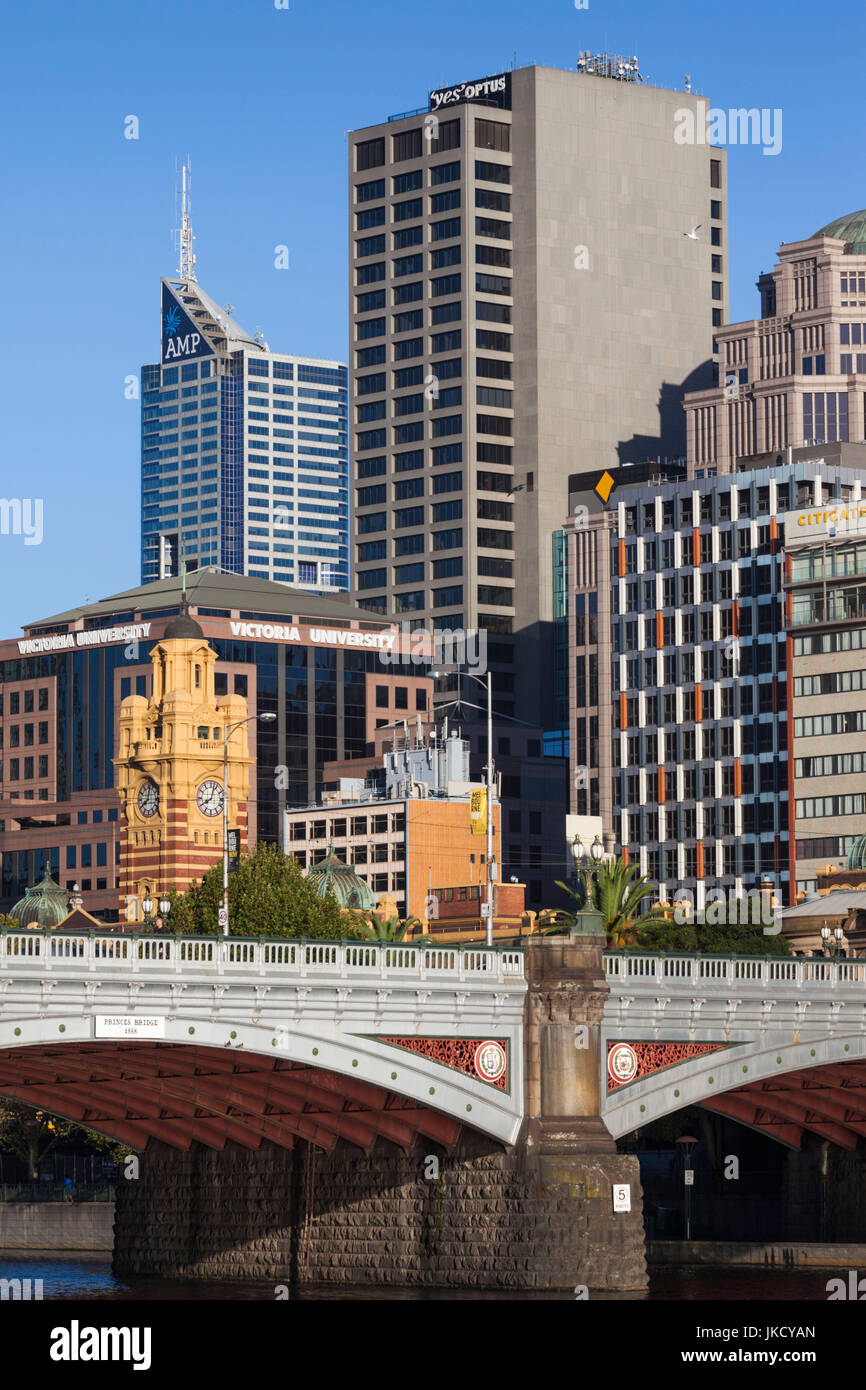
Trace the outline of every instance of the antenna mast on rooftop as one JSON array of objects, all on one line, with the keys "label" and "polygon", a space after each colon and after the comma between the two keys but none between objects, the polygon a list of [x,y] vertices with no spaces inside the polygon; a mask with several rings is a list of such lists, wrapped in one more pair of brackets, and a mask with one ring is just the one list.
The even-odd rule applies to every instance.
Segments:
[{"label": "antenna mast on rooftop", "polygon": [[194,238],[191,226],[190,214],[191,196],[191,163],[188,156],[182,167],[181,176],[181,206],[180,227],[176,231],[179,253],[178,275],[180,279],[196,282],[195,265],[196,258],[193,250],[193,242]]}]

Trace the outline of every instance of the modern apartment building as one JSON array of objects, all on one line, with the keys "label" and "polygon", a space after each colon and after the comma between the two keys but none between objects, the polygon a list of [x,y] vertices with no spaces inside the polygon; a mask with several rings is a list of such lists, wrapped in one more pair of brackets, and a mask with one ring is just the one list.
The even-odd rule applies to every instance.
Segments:
[{"label": "modern apartment building", "polygon": [[185,195],[179,275],[161,281],[161,361],[142,367],[141,448],[141,577],[143,583],[180,574],[182,561],[188,570],[210,566],[232,573],[273,580],[324,593],[348,590],[348,489],[347,368],[344,363],[271,352],[259,332],[251,336],[230,316],[231,304],[222,309],[197,283]]},{"label": "modern apartment building", "polygon": [[785,594],[789,663],[789,799],[791,806],[792,873],[799,894],[815,892],[821,868],[843,868],[851,846],[866,833],[866,542],[866,491],[858,478],[853,482],[819,491],[813,506],[788,513],[785,519]]},{"label": "modern apartment building", "polygon": [[[825,577],[813,573],[815,547],[785,559],[791,531],[802,546],[799,516],[858,498],[866,470],[866,448],[839,444],[821,451],[795,450],[789,462],[766,456],[746,472],[617,489],[609,509],[568,521],[569,581],[575,601],[570,616],[572,719],[572,811],[600,814],[627,859],[640,865],[670,902],[682,888],[693,893],[699,908],[709,887],[743,892],[770,878],[781,901],[789,903],[817,863],[842,854],[858,821],[833,818],[858,815],[853,776],[838,787],[842,800],[824,803],[814,781],[825,774],[811,758],[837,752],[830,726],[851,735],[837,751],[852,756],[866,744],[856,738],[860,705],[859,678],[840,654],[858,640],[859,586],[850,543],[825,563],[854,568],[830,601]],[[803,837],[800,856],[790,848],[795,834]],[[820,843],[823,825],[835,848]],[[578,731],[585,720],[590,738]]]},{"label": "modern apartment building", "polygon": [[866,210],[833,221],[805,240],[782,244],[774,271],[760,274],[761,318],[723,326],[717,333],[720,357],[720,381],[714,389],[689,393],[686,400],[689,476],[710,472],[727,473],[751,467],[752,457],[792,447],[815,447],[836,441],[858,443],[866,439]]},{"label": "modern apartment building", "polygon": [[698,97],[642,85],[633,63],[575,72],[532,66],[430,93],[428,106],[350,133],[351,425],[353,444],[353,591],[360,605],[442,628],[485,629],[497,710],[546,728],[554,721],[554,537],[568,505],[569,474],[684,452],[683,392],[713,383],[713,338],[727,310],[726,171],[724,151],[676,142],[677,111],[697,109]]}]

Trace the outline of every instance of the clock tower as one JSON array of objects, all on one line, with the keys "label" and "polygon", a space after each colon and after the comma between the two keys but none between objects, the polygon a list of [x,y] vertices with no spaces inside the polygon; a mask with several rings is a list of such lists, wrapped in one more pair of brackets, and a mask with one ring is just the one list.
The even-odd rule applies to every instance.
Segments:
[{"label": "clock tower", "polygon": [[223,791],[224,727],[241,724],[229,736],[226,780],[229,828],[239,830],[241,848],[245,847],[251,758],[248,753],[247,700],[237,695],[216,700],[214,689],[215,651],[209,646],[198,623],[190,615],[185,595],[179,615],[167,624],[163,638],[152,649],[153,698],[133,695],[122,700],[119,718],[119,752],[114,761],[122,818],[119,887],[122,914],[130,923],[142,919],[141,901],[148,893],[155,899],[168,888],[183,890],[223,857]]}]

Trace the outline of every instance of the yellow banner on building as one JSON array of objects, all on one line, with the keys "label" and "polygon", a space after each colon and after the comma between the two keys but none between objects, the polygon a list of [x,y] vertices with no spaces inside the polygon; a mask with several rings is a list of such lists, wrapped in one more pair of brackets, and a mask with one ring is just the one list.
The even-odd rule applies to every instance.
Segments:
[{"label": "yellow banner on building", "polygon": [[486,833],[487,804],[487,792],[486,788],[472,790],[470,794],[470,810],[471,834],[478,835]]}]

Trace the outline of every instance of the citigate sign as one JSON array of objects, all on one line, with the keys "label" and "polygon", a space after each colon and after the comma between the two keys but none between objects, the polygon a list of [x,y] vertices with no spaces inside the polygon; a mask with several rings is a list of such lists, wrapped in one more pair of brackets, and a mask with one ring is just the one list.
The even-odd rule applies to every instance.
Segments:
[{"label": "citigate sign", "polygon": [[835,500],[825,506],[802,509],[784,514],[784,541],[786,548],[822,541],[842,538],[848,535],[866,535],[866,500],[845,503]]}]

